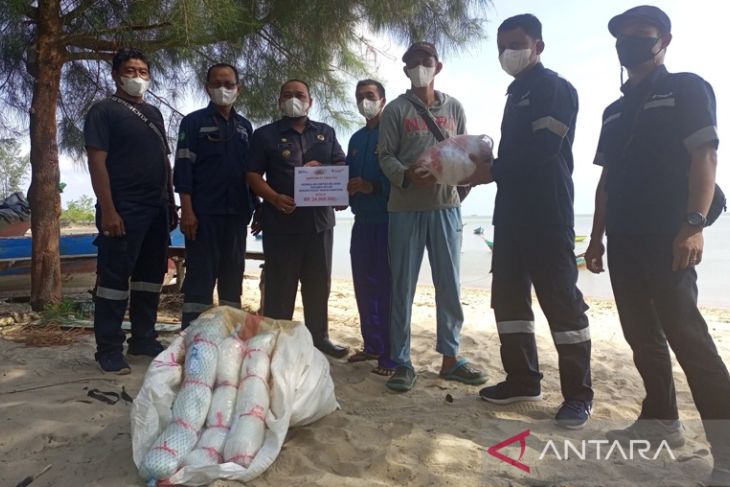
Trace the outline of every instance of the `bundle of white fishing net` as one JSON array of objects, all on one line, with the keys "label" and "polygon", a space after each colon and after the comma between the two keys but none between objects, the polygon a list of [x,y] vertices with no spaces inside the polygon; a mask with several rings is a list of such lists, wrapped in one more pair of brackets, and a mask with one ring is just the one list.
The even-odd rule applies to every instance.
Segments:
[{"label": "bundle of white fishing net", "polygon": [[269,410],[270,403],[269,396],[269,382],[270,360],[275,341],[275,336],[269,332],[254,337],[249,340],[241,371],[241,381],[236,402],[235,413],[231,430],[225,445],[224,455],[225,461],[232,461],[247,468],[263,444],[264,438],[266,416]]},{"label": "bundle of white fishing net", "polygon": [[206,312],[152,362],[132,409],[132,432],[134,460],[143,478],[152,486],[160,479],[172,484],[205,485],[218,478],[247,482],[261,474],[277,457],[290,426],[309,424],[337,409],[328,361],[313,346],[310,335],[302,323],[264,319],[222,306]]}]

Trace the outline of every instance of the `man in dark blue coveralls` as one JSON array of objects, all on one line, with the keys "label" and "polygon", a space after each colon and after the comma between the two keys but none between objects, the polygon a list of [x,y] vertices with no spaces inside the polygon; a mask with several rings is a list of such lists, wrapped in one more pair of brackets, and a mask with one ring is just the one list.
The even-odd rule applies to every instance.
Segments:
[{"label": "man in dark blue coveralls", "polygon": [[300,80],[289,80],[281,86],[279,101],[282,118],[256,130],[253,135],[249,160],[248,182],[255,193],[264,199],[261,218],[266,271],[264,316],[292,320],[298,285],[300,281],[305,323],[312,336],[314,345],[324,353],[337,358],[347,356],[348,349],[331,342],[328,335],[328,304],[331,277],[334,216],[333,207],[297,207],[293,199],[295,167],[337,164],[344,164],[346,157],[338,142],[333,128],[323,123],[312,121],[308,116],[312,101],[308,85]]},{"label": "man in dark blue coveralls", "polygon": [[94,325],[97,347],[95,358],[104,371],[126,375],[131,370],[122,353],[125,335],[121,328],[128,300],[130,309],[131,331],[128,350],[129,355],[155,356],[163,350],[154,330],[160,293],[167,267],[167,250],[170,226],[174,227],[176,218],[171,184],[167,145],[162,115],[157,108],[145,103],[143,96],[150,82],[149,66],[142,52],[132,49],[121,49],[113,58],[112,75],[117,87],[115,95],[95,104],[86,116],[84,134],[92,183],[97,199],[96,219],[99,235],[95,242],[98,248]]},{"label": "man in dark blue coveralls", "polygon": [[639,6],[613,17],[607,26],[615,39],[619,62],[628,69],[628,81],[620,88],[624,95],[605,109],[595,162],[603,168],[597,191],[593,230],[586,256],[588,269],[596,273],[603,271],[603,234],[608,234],[608,264],[612,287],[624,335],[634,354],[634,361],[644,383],[646,393],[638,420],[626,429],[609,431],[606,436],[612,441],[644,440],[655,444],[665,440],[673,449],[685,443],[679,418],[669,346],[683,370],[712,448],[714,467],[709,485],[730,485],[730,376],[697,305],[698,294],[696,266],[700,264],[704,247],[703,230],[715,193],[718,139],[715,96],[711,85],[694,73],[668,73],[663,58],[672,39],[670,19],[664,11],[652,6]]},{"label": "man in dark blue coveralls", "polygon": [[494,230],[492,300],[501,346],[501,357],[507,376],[505,381],[480,390],[481,399],[497,404],[541,400],[541,375],[539,369],[531,297],[531,284],[535,287],[539,303],[548,320],[558,353],[561,384],[564,401],[555,418],[558,425],[570,428],[581,428],[590,417],[593,396],[590,371],[591,344],[585,303],[576,285],[578,275],[574,252],[573,171],[572,145],[578,108],[577,93],[571,84],[543,66],[539,58],[544,48],[540,21],[529,13],[506,19],[497,31],[501,66],[516,80],[509,86],[498,157],[493,164],[490,175],[498,185],[494,215]]},{"label": "man in dark blue coveralls", "polygon": [[181,121],[175,162],[174,179],[175,190],[181,195],[181,229],[186,237],[186,276],[183,286],[182,329],[186,328],[200,313],[212,306],[214,288],[217,281],[219,304],[239,308],[245,261],[246,227],[253,213],[253,200],[246,181],[247,155],[252,129],[250,122],[234,110],[233,105],[239,93],[240,83],[237,70],[231,65],[222,63],[210,66],[206,78],[206,89],[211,101],[207,107],[189,114]]}]

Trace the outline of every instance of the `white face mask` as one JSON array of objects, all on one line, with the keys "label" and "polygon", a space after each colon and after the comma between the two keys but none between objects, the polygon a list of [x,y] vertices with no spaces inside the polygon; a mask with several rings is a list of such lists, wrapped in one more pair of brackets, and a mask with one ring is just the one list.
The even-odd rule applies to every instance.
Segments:
[{"label": "white face mask", "polygon": [[368,120],[375,118],[381,111],[381,100],[372,100],[364,99],[358,103],[358,111]]},{"label": "white face mask", "polygon": [[209,94],[212,102],[216,105],[221,106],[229,106],[233,105],[238,95],[238,89],[229,89],[222,87],[213,89],[208,89]]},{"label": "white face mask", "polygon": [[120,87],[129,95],[133,97],[141,97],[147,90],[150,84],[150,80],[146,80],[140,77],[131,78],[125,77],[120,77]]},{"label": "white face mask", "polygon": [[519,50],[507,49],[499,56],[500,63],[504,71],[508,74],[514,77],[523,71],[530,65],[532,49],[523,49]]},{"label": "white face mask", "polygon": [[418,88],[422,88],[428,86],[433,80],[435,76],[436,67],[427,67],[420,65],[413,68],[407,70],[408,76],[412,83],[414,87]]},{"label": "white face mask", "polygon": [[281,102],[280,107],[281,113],[287,117],[296,118],[302,117],[307,115],[309,107],[309,104],[306,103],[295,97],[293,97]]}]

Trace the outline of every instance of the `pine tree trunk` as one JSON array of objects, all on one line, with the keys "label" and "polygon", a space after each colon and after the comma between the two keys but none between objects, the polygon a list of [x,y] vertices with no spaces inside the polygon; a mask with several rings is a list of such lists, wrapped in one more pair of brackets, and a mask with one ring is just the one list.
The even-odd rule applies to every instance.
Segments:
[{"label": "pine tree trunk", "polygon": [[31,304],[34,310],[43,310],[48,304],[60,302],[62,295],[59,246],[60,238],[60,202],[59,185],[60,177],[57,138],[56,109],[59,96],[61,72],[65,59],[65,48],[61,41],[60,0],[41,0],[38,4],[37,71],[30,113],[30,129],[32,178],[29,193],[29,200],[31,207],[32,255],[31,284]]}]

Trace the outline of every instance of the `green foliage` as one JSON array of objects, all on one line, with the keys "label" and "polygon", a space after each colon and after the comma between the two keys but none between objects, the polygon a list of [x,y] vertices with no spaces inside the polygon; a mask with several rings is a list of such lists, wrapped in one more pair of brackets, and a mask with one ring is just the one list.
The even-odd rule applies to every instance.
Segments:
[{"label": "green foliage", "polygon": [[[277,117],[276,100],[281,83],[290,78],[301,78],[311,83],[313,96],[329,122],[342,125],[350,122],[351,86],[355,80],[371,75],[374,49],[367,35],[386,35],[405,44],[414,40],[431,40],[444,52],[458,50],[483,37],[483,15],[490,0],[306,0],[171,0],[162,2],[157,0],[59,0],[63,35],[55,39],[68,54],[62,74],[58,119],[61,147],[77,157],[83,150],[81,124],[91,104],[114,90],[108,62],[116,48],[133,45],[149,54],[153,77],[150,100],[158,104],[169,121],[170,135],[174,136],[180,114],[174,109],[175,102],[187,93],[203,94],[203,78],[209,64],[224,61],[238,65],[244,89],[236,107],[255,122],[267,122]],[[0,35],[3,45],[0,54],[0,105],[13,109],[15,115],[26,117],[32,99],[34,74],[45,67],[36,63],[34,46],[37,40],[39,11],[54,3],[29,0],[0,0]],[[5,111],[0,109],[0,122],[7,127],[10,121],[2,118]]]},{"label": "green foliage", "polygon": [[93,199],[86,195],[84,195],[77,199],[69,201],[66,207],[62,212],[61,217],[61,225],[82,224],[93,224],[95,220],[95,204]]},{"label": "green foliage", "polygon": [[80,301],[65,297],[60,302],[47,305],[40,314],[40,318],[41,324],[61,324],[68,321],[73,321],[77,319],[90,319],[93,315],[93,303],[86,301]]},{"label": "green foliage", "polygon": [[24,184],[26,181],[30,167],[30,160],[27,154],[25,157],[20,154],[20,146],[16,140],[12,139],[0,139],[0,200],[17,191],[24,191]]}]

